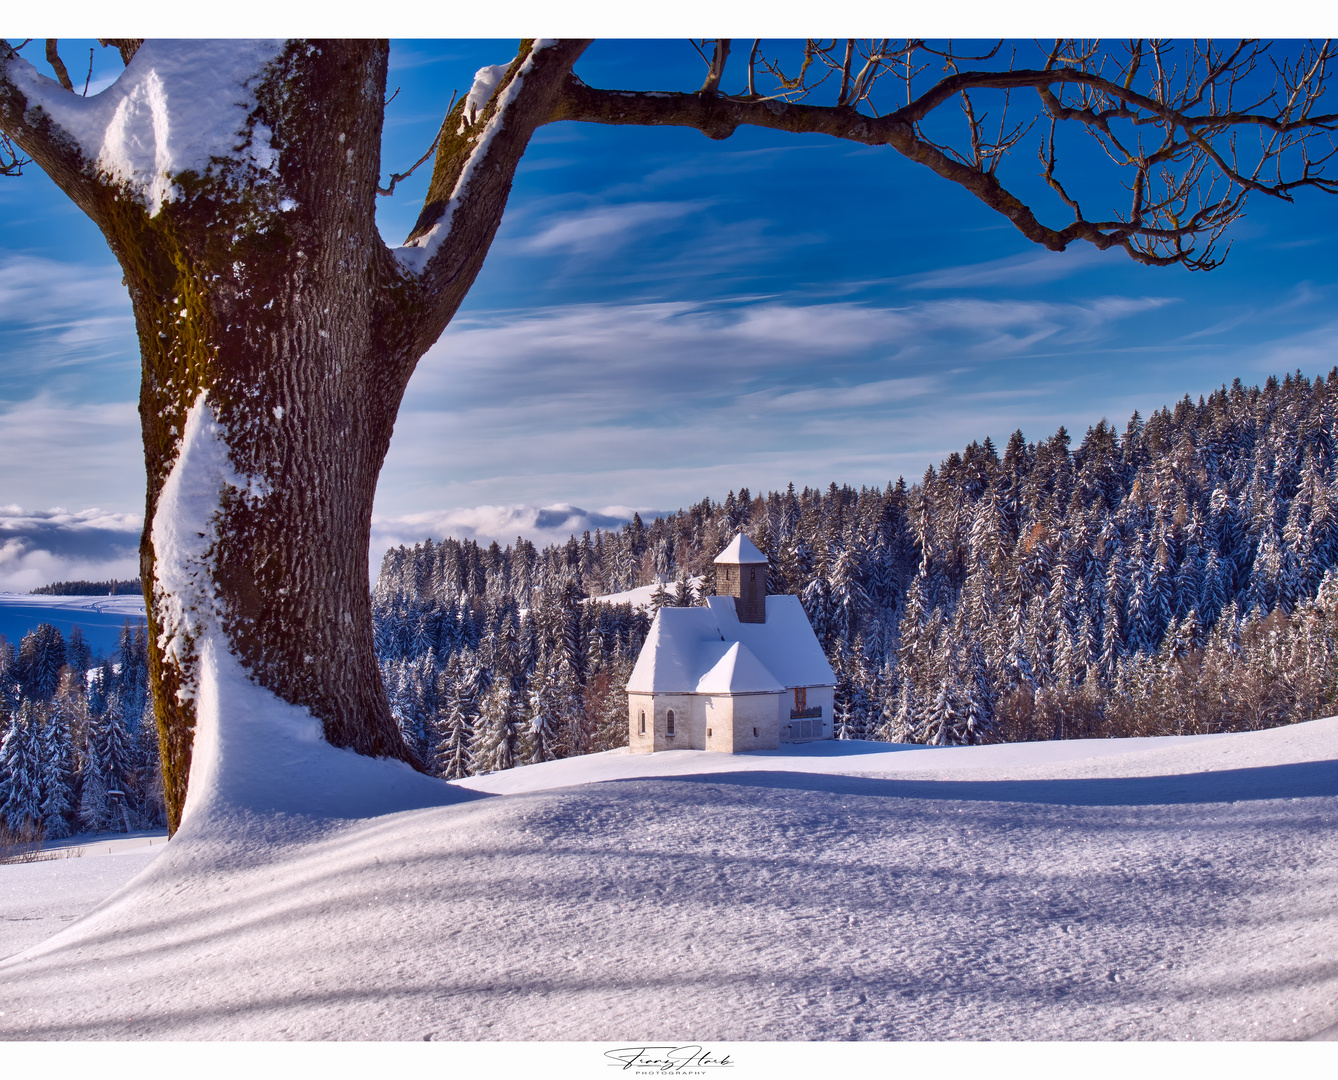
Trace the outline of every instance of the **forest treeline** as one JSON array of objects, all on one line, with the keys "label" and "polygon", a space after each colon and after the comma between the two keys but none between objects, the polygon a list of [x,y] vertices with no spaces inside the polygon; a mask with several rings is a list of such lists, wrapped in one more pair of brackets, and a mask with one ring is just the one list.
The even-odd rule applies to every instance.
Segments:
[{"label": "forest treeline", "polygon": [[1255,729],[1327,715],[1336,709],[1334,629],[1338,619],[1338,482],[1334,471],[1338,368],[1313,382],[1298,372],[1253,388],[1235,384],[1116,427],[1102,420],[1075,445],[1066,429],[1035,443],[1016,431],[1001,450],[987,438],[951,455],[915,484],[733,493],[647,523],[640,520],[541,549],[522,539],[507,547],[451,539],[388,551],[373,594],[383,674],[405,737],[440,776],[459,776],[626,744],[623,686],[648,625],[644,614],[598,596],[676,579],[685,602],[696,577],[703,595],[713,592],[713,558],[741,528],[769,558],[769,590],[799,595],[837,675],[835,721],[838,737],[945,745],[1035,739],[1197,733]]},{"label": "forest treeline", "polygon": [[111,579],[104,581],[71,580],[58,582],[32,589],[30,595],[86,596],[135,595],[142,595],[142,586],[139,578],[128,580]]},{"label": "forest treeline", "polygon": [[44,622],[23,637],[16,648],[0,635],[0,841],[22,835],[59,839],[80,832],[122,831],[155,828],[165,825],[156,725],[147,686],[148,668],[146,627],[126,622],[120,632],[113,656],[94,655],[77,625],[66,639],[58,628]]}]

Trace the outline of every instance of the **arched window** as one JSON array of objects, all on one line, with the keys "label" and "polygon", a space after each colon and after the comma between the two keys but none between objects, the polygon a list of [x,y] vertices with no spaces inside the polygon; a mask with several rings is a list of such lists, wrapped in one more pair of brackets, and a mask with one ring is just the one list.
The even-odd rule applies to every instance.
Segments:
[{"label": "arched window", "polygon": [[675,733],[675,717],[674,710],[671,709],[667,711],[666,721],[667,719],[666,734],[672,737]]},{"label": "arched window", "polygon": [[646,718],[644,710],[639,711],[639,733],[644,735],[646,732]]}]

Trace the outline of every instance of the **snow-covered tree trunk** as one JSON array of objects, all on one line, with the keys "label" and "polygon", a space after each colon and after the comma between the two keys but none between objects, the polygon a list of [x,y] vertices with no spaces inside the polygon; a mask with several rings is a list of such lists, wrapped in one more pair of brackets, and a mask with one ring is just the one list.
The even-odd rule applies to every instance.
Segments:
[{"label": "snow-covered tree trunk", "polygon": [[406,247],[391,249],[380,240],[375,221],[387,55],[385,42],[191,42],[143,44],[113,88],[87,100],[60,88],[15,54],[0,58],[0,124],[97,223],[122,266],[133,307],[144,366],[140,404],[148,484],[141,566],[152,633],[150,680],[159,718],[166,801],[173,828],[184,806],[202,685],[221,664],[241,663],[249,680],[319,719],[327,742],[365,754],[413,760],[391,717],[374,655],[367,567],[372,504],[402,394],[419,357],[436,340],[472,284],[500,221],[516,165],[583,43],[545,48],[527,42],[512,65],[495,68],[446,119],[426,207]]}]

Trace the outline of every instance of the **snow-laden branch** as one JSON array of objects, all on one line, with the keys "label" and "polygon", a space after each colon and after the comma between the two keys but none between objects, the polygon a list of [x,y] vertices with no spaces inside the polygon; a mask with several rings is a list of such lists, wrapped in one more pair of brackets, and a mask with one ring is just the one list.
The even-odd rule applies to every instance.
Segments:
[{"label": "snow-laden branch", "polygon": [[[449,236],[455,215],[480,166],[487,158],[494,140],[504,127],[508,110],[522,93],[526,77],[533,69],[536,57],[541,50],[553,44],[550,39],[537,39],[506,85],[499,97],[495,96],[508,71],[516,64],[487,66],[478,70],[473,83],[460,108],[460,120],[455,134],[467,139],[472,145],[446,202],[429,228],[393,251],[400,264],[411,274],[420,274]],[[481,117],[484,122],[480,128],[477,123]]]},{"label": "snow-laden branch", "polygon": [[166,203],[180,196],[175,179],[188,171],[203,176],[222,162],[235,161],[263,173],[273,173],[278,164],[269,129],[250,120],[255,108],[254,91],[265,69],[283,53],[284,41],[149,41],[140,46],[114,84],[88,99],[59,85],[15,53],[0,60],[0,92],[5,99],[0,110],[0,128],[31,155],[40,158],[54,149],[86,179],[120,186],[155,217]]},{"label": "snow-laden branch", "polygon": [[442,125],[433,173],[418,221],[402,247],[385,249],[387,268],[405,287],[387,291],[388,302],[403,308],[391,320],[408,327],[419,354],[437,339],[459,306],[479,272],[502,219],[517,167],[535,130],[551,120],[563,86],[588,40],[523,40],[517,57],[508,65],[480,69],[468,94],[457,103]]}]

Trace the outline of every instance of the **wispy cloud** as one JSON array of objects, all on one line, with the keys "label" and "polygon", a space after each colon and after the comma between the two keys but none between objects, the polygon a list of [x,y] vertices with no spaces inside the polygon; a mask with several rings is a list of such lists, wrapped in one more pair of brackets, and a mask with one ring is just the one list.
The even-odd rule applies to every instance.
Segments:
[{"label": "wispy cloud", "polygon": [[69,403],[45,394],[0,408],[0,499],[31,506],[56,501],[76,505],[99,504],[126,508],[144,505],[145,478],[137,403],[128,400],[105,404]]},{"label": "wispy cloud", "polygon": [[683,218],[698,212],[709,203],[700,202],[634,202],[615,204],[564,214],[519,242],[520,250],[532,253],[548,253],[563,252],[575,254],[606,253],[612,248],[635,237],[641,238],[664,230]]},{"label": "wispy cloud", "polygon": [[[676,506],[742,486],[893,479],[913,462],[912,474],[986,432],[1005,435],[1017,426],[1079,424],[1099,403],[1061,414],[1046,395],[1091,396],[1091,386],[1057,389],[1037,371],[1020,384],[999,359],[1024,357],[1041,342],[1054,357],[1043,364],[1063,369],[1102,326],[1144,315],[1166,303],[1158,298],[1097,297],[1065,304],[940,298],[897,307],[841,303],[795,304],[768,298],[749,302],[580,305],[511,313],[476,313],[459,319],[424,360],[406,395],[378,496],[382,514],[403,515],[423,506],[527,503],[544,494],[584,505]],[[999,390],[1022,393],[994,401],[973,395]]]},{"label": "wispy cloud", "polygon": [[1081,343],[1110,323],[1162,307],[1166,299],[1110,297],[1071,303],[1043,303],[965,299],[936,300],[898,307],[837,303],[805,305],[771,301],[736,304],[663,303],[618,305],[575,305],[513,313],[480,313],[460,317],[424,359],[406,398],[406,409],[469,409],[528,404],[540,409],[586,405],[627,415],[642,409],[662,409],[684,399],[707,400],[768,389],[778,394],[825,384],[844,374],[847,385],[921,374],[921,364],[939,371],[945,357],[983,362],[1017,354],[1042,341]]},{"label": "wispy cloud", "polygon": [[1264,373],[1290,372],[1299,369],[1308,374],[1323,375],[1338,362],[1338,321],[1329,321],[1322,325],[1271,342],[1252,366],[1257,371]]},{"label": "wispy cloud", "polygon": [[928,376],[911,377],[881,380],[849,386],[821,387],[784,393],[765,391],[739,398],[739,404],[745,408],[787,413],[838,410],[844,411],[877,408],[892,403],[900,403],[931,394],[941,388],[941,380]]},{"label": "wispy cloud", "polygon": [[947,267],[891,280],[903,289],[918,290],[962,289],[985,287],[1016,287],[1036,285],[1063,280],[1104,264],[1108,258],[1094,249],[1083,246],[1061,253],[1042,251],[971,264]]},{"label": "wispy cloud", "polygon": [[133,327],[129,299],[118,268],[113,265],[69,263],[35,256],[0,252],[0,319],[12,326],[45,330],[90,318],[120,317]]},{"label": "wispy cloud", "polygon": [[101,391],[117,379],[133,380],[137,374],[138,347],[129,299],[118,268],[113,265],[72,263],[0,251],[0,335],[5,363],[0,366],[0,399],[15,399],[51,390],[58,385],[78,393],[89,379]]}]

